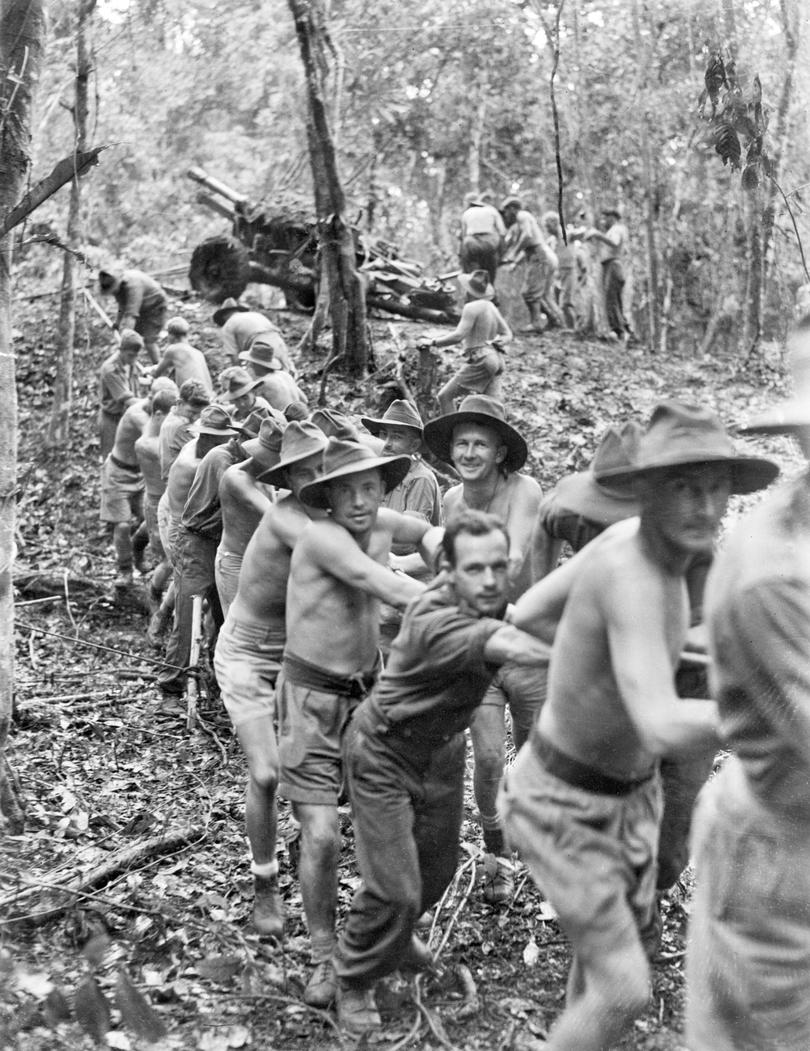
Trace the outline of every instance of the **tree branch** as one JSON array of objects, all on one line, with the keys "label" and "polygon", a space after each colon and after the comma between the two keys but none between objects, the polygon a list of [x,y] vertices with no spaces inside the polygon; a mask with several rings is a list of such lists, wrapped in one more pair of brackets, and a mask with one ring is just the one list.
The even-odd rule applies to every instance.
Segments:
[{"label": "tree branch", "polygon": [[84,152],[77,151],[63,158],[55,165],[50,174],[36,184],[8,214],[0,224],[0,238],[21,222],[73,178],[78,178],[85,174],[90,168],[98,163],[99,154],[109,146],[100,146]]}]

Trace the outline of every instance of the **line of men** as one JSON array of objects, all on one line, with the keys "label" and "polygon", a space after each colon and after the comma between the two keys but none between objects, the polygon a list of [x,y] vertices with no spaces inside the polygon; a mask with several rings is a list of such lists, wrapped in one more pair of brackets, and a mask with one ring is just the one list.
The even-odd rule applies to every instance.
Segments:
[{"label": "line of men", "polygon": [[[512,899],[514,848],[554,906],[574,951],[565,1009],[549,1035],[549,1048],[608,1048],[647,1003],[650,952],[657,942],[656,892],[673,883],[685,865],[692,804],[721,740],[738,739],[752,754],[732,786],[762,849],[782,862],[768,872],[769,887],[783,879],[802,819],[805,737],[789,738],[802,727],[808,669],[805,630],[807,527],[802,486],[778,507],[786,555],[772,575],[779,590],[790,573],[785,600],[759,616],[756,639],[771,631],[774,670],[748,655],[769,695],[747,688],[752,713],[735,711],[750,668],[736,663],[751,639],[744,621],[727,626],[714,606],[711,615],[736,641],[713,655],[728,680],[717,703],[676,689],[675,678],[729,495],[763,489],[779,472],[767,459],[739,454],[711,412],[675,401],[658,406],[645,431],[633,426],[607,434],[591,471],[565,480],[544,501],[535,481],[522,472],[529,450],[498,401],[475,393],[425,426],[408,403],[393,403],[381,417],[364,417],[365,436],[341,414],[325,409],[290,422],[268,412],[247,441],[222,406],[213,405],[170,469],[190,480],[172,548],[178,593],[199,568],[202,547],[215,565],[210,607],[227,606],[213,657],[217,680],[248,764],[246,820],[255,886],[253,924],[261,934],[282,937],[285,916],[278,886],[276,795],[289,799],[301,829],[300,883],[314,966],[303,997],[315,1007],[337,1002],[340,1023],[355,1034],[380,1027],[373,984],[394,969],[430,965],[431,955],[413,932],[418,916],[438,900],[456,871],[464,773],[464,730],[470,725],[475,762],[474,787],[487,851],[494,856],[484,893],[495,904]],[[771,926],[733,895],[740,923],[713,915],[706,928],[747,949],[742,965],[767,1002],[755,1042],[739,1043],[742,1024],[760,1008],[734,992],[730,951],[717,963],[718,944],[694,932],[694,981],[703,991],[689,1017],[699,1047],[807,1047],[802,982],[806,976],[805,925],[793,874],[789,899]],[[337,938],[338,800],[347,782],[361,884]],[[380,657],[380,605],[404,612],[384,669]],[[459,474],[444,498],[419,452],[425,447]],[[744,853],[720,854],[703,831],[710,864],[737,877]],[[169,650],[164,693],[183,683],[185,651]],[[519,759],[503,779],[506,704]],[[781,758],[796,775],[778,778],[767,749],[778,729]],[[554,550],[562,539],[579,552],[557,570]],[[767,559],[758,558],[752,586],[768,588]],[[735,837],[738,826],[716,807],[709,818]],[[738,569],[726,578],[724,601],[737,601]],[[810,326],[796,337],[805,365],[810,358]],[[725,1045],[705,1035],[720,1025],[731,1033]],[[219,513],[219,544],[203,530]],[[672,765],[662,792],[660,758]],[[774,1025],[782,1044],[763,1036]],[[798,568],[788,568],[800,541]]]},{"label": "line of men", "polygon": [[[629,230],[623,221],[621,205],[610,205],[601,210],[599,227],[586,226],[582,212],[567,227],[567,241],[563,236],[557,212],[546,212],[540,222],[517,195],[508,195],[496,208],[492,191],[466,193],[460,224],[459,259],[463,271],[485,270],[494,287],[498,268],[504,266],[510,271],[522,264],[522,281],[520,292],[529,314],[529,326],[523,331],[527,334],[542,332],[552,326],[583,330],[606,328],[611,338],[626,339],[633,336],[626,293],[630,253]],[[594,317],[593,285],[601,292],[603,320]],[[584,244],[595,246],[596,276],[591,278],[591,257]]]}]

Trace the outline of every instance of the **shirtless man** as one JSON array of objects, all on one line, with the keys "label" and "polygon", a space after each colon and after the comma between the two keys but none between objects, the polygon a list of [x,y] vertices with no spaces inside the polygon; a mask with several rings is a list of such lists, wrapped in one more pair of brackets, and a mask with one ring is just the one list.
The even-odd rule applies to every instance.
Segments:
[{"label": "shirtless man", "polygon": [[335,996],[336,980],[333,961],[339,844],[337,804],[342,781],[342,737],[352,713],[373,684],[379,670],[378,629],[380,599],[401,608],[425,590],[425,585],[404,574],[395,574],[386,567],[392,542],[416,543],[426,563],[430,561],[443,532],[416,518],[380,507],[382,496],[404,478],[411,464],[408,456],[382,458],[360,443],[332,437],[324,453],[322,477],[300,489],[300,500],[309,506],[329,511],[329,515],[308,525],[293,552],[287,596],[287,646],[278,683],[279,748],[281,763],[279,793],[290,800],[301,827],[300,884],[315,966],[303,997],[312,1006],[327,1006]]},{"label": "shirtless man", "polygon": [[179,385],[179,397],[177,403],[163,422],[159,434],[159,453],[162,478],[168,479],[170,468],[183,447],[196,435],[192,426],[199,417],[204,409],[212,401],[210,392],[200,380],[190,379]]},{"label": "shirtless man", "polygon": [[189,326],[183,317],[177,316],[170,319],[167,324],[167,330],[170,343],[164,351],[161,359],[155,367],[152,374],[155,378],[166,374],[171,377],[180,388],[187,379],[197,379],[212,395],[213,386],[207,362],[202,352],[187,342]]},{"label": "shirtless man", "polygon": [[[533,583],[530,553],[532,534],[542,494],[539,486],[530,476],[518,473],[529,455],[525,439],[506,422],[502,403],[484,396],[470,396],[461,401],[458,411],[429,421],[424,428],[425,443],[435,455],[454,466],[462,482],[448,490],[444,498],[445,519],[465,508],[492,513],[504,522],[509,538],[509,600],[514,601]],[[532,721],[543,700],[542,686],[530,670],[508,661],[500,668],[481,705],[476,710],[470,729],[475,759],[474,792],[482,826],[485,851],[490,855],[483,895],[492,904],[502,904],[511,898],[514,885],[513,867],[497,815],[496,799],[505,761],[505,705],[509,703],[514,744],[518,749],[528,737]]]},{"label": "shirtless man", "polygon": [[158,442],[159,431],[163,421],[177,400],[178,392],[176,385],[166,376],[153,380],[151,391],[146,406],[148,417],[144,431],[134,444],[134,451],[144,479],[145,486],[143,510],[149,543],[157,563],[151,575],[148,594],[152,613],[159,607],[161,596],[171,576],[171,565],[163,548],[160,536],[158,518],[158,505],[167,485],[161,475]]},{"label": "shirtless man", "polygon": [[671,401],[657,406],[639,446],[634,466],[610,479],[613,486],[633,486],[641,517],[614,525],[518,600],[512,619],[514,624],[552,644],[548,697],[529,739],[505,779],[499,803],[507,835],[556,910],[573,949],[565,1009],[550,1032],[547,1047],[553,1051],[601,1051],[617,1042],[646,1005],[649,994],[649,968],[644,945],[654,928],[656,851],[662,804],[658,757],[705,748],[717,736],[718,714],[714,702],[676,697],[674,675],[690,622],[685,571],[693,556],[710,550],[730,493],[750,493],[768,484],[778,471],[770,461],[738,455],[718,420],[706,409]]},{"label": "shirtless man", "polygon": [[[176,560],[175,546],[186,501],[202,459],[214,448],[230,440],[234,433],[227,415],[220,405],[210,405],[203,408],[192,435],[197,437],[184,446],[171,466],[165,490],[158,504],[158,524],[163,547],[174,570]],[[164,592],[160,608],[152,615],[147,636],[152,644],[156,644],[172,613],[175,601],[175,587],[172,579]]]},{"label": "shirtless man", "polygon": [[277,356],[274,346],[262,340],[266,337],[260,337],[253,344],[249,350],[241,354],[239,359],[256,379],[260,379],[262,383],[257,389],[257,393],[277,411],[283,413],[290,404],[301,403],[306,407],[307,399],[292,377],[283,367],[281,359]]},{"label": "shirtless man", "polygon": [[295,376],[295,370],[285,343],[277,326],[265,314],[254,310],[232,298],[227,298],[212,315],[213,322],[219,327],[224,350],[231,360],[235,364],[241,355],[249,351],[255,342],[263,341],[272,346],[275,355],[286,370]]},{"label": "shirtless man", "polygon": [[243,443],[242,449],[248,456],[247,460],[226,469],[219,482],[219,495],[222,517],[222,533],[215,557],[215,580],[224,618],[236,595],[244,552],[252,535],[275,495],[274,487],[259,481],[257,477],[275,466],[279,459],[283,431],[274,418],[263,420],[257,437]]},{"label": "shirtless man", "polygon": [[[423,443],[423,423],[416,409],[406,400],[396,400],[390,404],[381,418],[361,417],[361,422],[372,435],[384,441],[380,453],[387,456],[408,455],[411,459],[411,467],[402,482],[383,497],[382,506],[423,518],[435,526],[442,524],[442,497],[436,474],[422,459]],[[380,635],[381,651],[387,657],[391,643],[398,632],[401,621],[401,611],[383,604],[381,608]],[[414,555],[415,549],[413,545],[393,544],[391,553],[397,557]],[[430,574],[421,559],[416,558],[416,566],[406,569],[420,580]]]},{"label": "shirtless man", "polygon": [[143,518],[144,481],[134,447],[147,423],[146,399],[142,398],[132,403],[125,410],[116,428],[114,444],[101,467],[101,499],[100,520],[112,527],[113,542],[118,572],[114,582],[115,587],[125,587],[132,583],[133,561],[143,570],[143,553],[149,538],[145,534],[136,551],[132,539]]},{"label": "shirtless man", "polygon": [[512,332],[503,316],[492,301],[495,293],[486,271],[482,269],[469,274],[461,274],[458,280],[466,299],[457,328],[449,334],[432,339],[428,345],[440,349],[458,343],[462,344],[465,362],[461,369],[442,387],[437,396],[441,413],[446,414],[452,412],[457,398],[472,393],[486,394],[493,398],[500,398],[504,363],[504,344],[512,340]]},{"label": "shirtless man", "polygon": [[285,610],[290,561],[295,544],[312,517],[322,517],[325,513],[303,505],[298,498],[302,487],[317,478],[327,440],[319,429],[307,421],[290,423],[282,437],[280,461],[262,477],[263,483],[290,490],[289,494],[268,507],[245,549],[240,585],[221,630],[215,651],[214,665],[222,697],[247,760],[248,776],[245,809],[246,828],[251,850],[254,881],[253,925],[262,934],[279,938],[283,931],[283,909],[278,888],[278,866],[275,855],[277,818],[276,793],[280,768],[274,723],[276,678],[280,669],[286,637]]}]

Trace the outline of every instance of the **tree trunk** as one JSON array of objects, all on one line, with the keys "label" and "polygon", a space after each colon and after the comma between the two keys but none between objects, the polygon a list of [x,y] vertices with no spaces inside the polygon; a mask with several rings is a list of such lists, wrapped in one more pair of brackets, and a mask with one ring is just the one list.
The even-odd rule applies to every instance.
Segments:
[{"label": "tree trunk", "polygon": [[746,246],[747,270],[744,304],[743,333],[742,341],[745,360],[754,356],[759,352],[762,330],[763,253],[762,248],[762,188],[758,186],[750,191],[742,190],[745,199],[744,211],[747,215],[747,242]]},{"label": "tree trunk", "polygon": [[366,372],[368,365],[368,342],[364,281],[356,268],[353,232],[345,218],[345,198],[338,174],[335,150],[324,103],[324,86],[327,70],[326,49],[332,50],[321,0],[287,0],[293,17],[306,79],[308,114],[306,126],[321,247],[328,277],[332,323],[332,360],[343,359],[349,373],[356,376]]},{"label": "tree trunk", "polygon": [[[76,256],[70,251],[63,253],[63,273],[59,325],[59,345],[57,349],[53,404],[46,444],[47,448],[64,447],[68,443],[72,394],[73,363],[76,321],[75,301],[76,291]],[[91,57],[87,36],[87,25],[97,0],[81,0],[77,13],[76,42],[77,62],[74,95],[73,117],[75,130],[75,150],[80,154],[87,149],[88,95],[88,82],[91,69]],[[67,225],[67,243],[69,248],[79,250],[82,241],[81,202],[81,186],[79,176],[75,174],[71,184]]]},{"label": "tree trunk", "polygon": [[[14,360],[11,344],[11,236],[7,234],[0,239],[0,827],[7,825],[16,832],[21,831],[22,815],[5,758],[5,748],[11,721],[14,675],[14,616],[12,586],[17,448],[17,410]],[[28,170],[32,93],[38,78],[45,37],[45,0],[0,0],[0,112],[3,118],[0,124],[0,220],[5,218],[17,202]]]},{"label": "tree trunk", "polygon": [[776,183],[780,176],[780,166],[788,144],[790,127],[789,114],[792,97],[798,45],[798,21],[794,3],[790,0],[781,0],[780,5],[786,57],[782,87],[775,117],[772,123],[772,140],[774,147],[771,153],[772,175],[773,181],[769,182],[763,219],[762,250],[764,264],[763,283],[763,300],[767,302],[767,288],[773,261],[774,244],[772,235],[779,194]]},{"label": "tree trunk", "polygon": [[[640,125],[641,135],[641,156],[646,208],[645,219],[647,250],[647,342],[651,351],[655,351],[660,342],[659,281],[655,211],[655,184],[649,130],[649,115],[646,106],[642,106]],[[650,59],[649,47],[643,42],[638,4],[638,0],[633,0],[632,13],[636,50],[639,59],[638,70],[637,97],[642,100],[647,97],[647,81]]]},{"label": "tree trunk", "polygon": [[480,188],[481,153],[485,127],[488,87],[485,79],[477,86],[478,100],[472,111],[470,122],[470,139],[468,151],[468,176],[469,186],[472,191],[478,192]]}]

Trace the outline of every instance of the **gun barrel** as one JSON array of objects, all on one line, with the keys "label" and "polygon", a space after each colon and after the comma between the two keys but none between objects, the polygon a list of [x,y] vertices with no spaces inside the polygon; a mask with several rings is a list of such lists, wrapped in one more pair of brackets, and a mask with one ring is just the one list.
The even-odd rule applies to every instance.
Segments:
[{"label": "gun barrel", "polygon": [[238,192],[214,177],[210,176],[202,169],[198,167],[192,167],[186,173],[188,178],[206,187],[207,189],[224,197],[235,205],[242,205],[247,204],[248,200],[247,196]]}]

